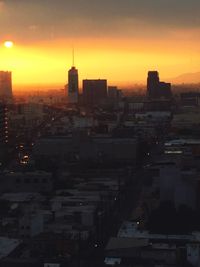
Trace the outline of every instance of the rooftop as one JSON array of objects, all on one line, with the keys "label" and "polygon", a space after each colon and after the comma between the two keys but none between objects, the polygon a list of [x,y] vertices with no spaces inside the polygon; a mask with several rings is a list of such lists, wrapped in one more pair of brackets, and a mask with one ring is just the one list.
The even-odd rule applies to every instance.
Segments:
[{"label": "rooftop", "polygon": [[21,241],[17,239],[12,239],[5,237],[0,237],[0,259],[7,257],[10,253],[16,249],[21,243]]}]

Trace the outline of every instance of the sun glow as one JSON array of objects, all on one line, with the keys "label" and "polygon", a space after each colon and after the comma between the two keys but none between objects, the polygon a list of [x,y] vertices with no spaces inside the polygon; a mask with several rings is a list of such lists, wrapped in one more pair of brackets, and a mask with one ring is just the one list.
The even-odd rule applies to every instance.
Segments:
[{"label": "sun glow", "polygon": [[4,44],[5,47],[8,48],[12,48],[13,46],[13,42],[11,41],[5,41]]},{"label": "sun glow", "polygon": [[[189,68],[191,72],[197,71],[200,66],[198,61],[200,57],[195,51],[195,44],[186,44],[181,46],[174,44],[161,41],[156,43],[152,41],[147,43],[143,40],[122,40],[118,42],[112,39],[104,40],[95,40],[81,39],[76,41],[75,54],[75,64],[79,71],[80,88],[82,85],[82,79],[106,78],[110,84],[121,86],[128,86],[128,84],[146,82],[146,77],[148,70],[155,69],[159,71],[163,79],[175,77],[182,73],[187,73]],[[0,70],[9,70],[13,72],[13,82],[14,86],[24,84],[59,84],[63,87],[67,82],[67,73],[72,64],[72,46],[69,40],[57,40],[53,42],[48,42],[28,44],[23,44],[18,41],[16,46],[10,41],[5,42],[3,47],[0,48]]]}]

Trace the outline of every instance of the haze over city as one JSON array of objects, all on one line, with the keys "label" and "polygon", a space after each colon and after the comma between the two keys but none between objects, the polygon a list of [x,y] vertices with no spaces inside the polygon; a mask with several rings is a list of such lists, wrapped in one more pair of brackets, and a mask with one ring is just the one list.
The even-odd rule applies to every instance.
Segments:
[{"label": "haze over city", "polygon": [[0,0],[0,267],[164,267],[200,267],[200,15],[200,0],[14,0]]},{"label": "haze over city", "polygon": [[[200,25],[199,12],[200,4],[198,0],[184,1],[144,0],[140,1],[130,0],[107,0],[98,1],[84,0],[66,1],[62,0],[56,1],[51,0],[45,1],[6,0],[0,2],[0,26],[1,45],[0,50],[0,69],[13,71],[13,86],[24,84],[62,84],[66,82],[66,72],[72,63],[71,54],[73,46],[75,50],[75,63],[79,70],[80,80],[84,78],[107,78],[111,84],[116,84],[125,86],[136,83],[143,83],[146,79],[146,74],[149,69],[158,69],[165,79],[170,79],[185,73],[191,73],[200,71],[200,36]],[[13,41],[14,45],[10,50],[2,44],[7,40]]]}]

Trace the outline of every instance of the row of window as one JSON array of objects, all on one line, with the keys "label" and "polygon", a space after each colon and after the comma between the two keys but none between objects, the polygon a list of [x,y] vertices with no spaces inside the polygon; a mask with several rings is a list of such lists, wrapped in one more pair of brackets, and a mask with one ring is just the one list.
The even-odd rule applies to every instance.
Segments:
[{"label": "row of window", "polygon": [[21,178],[17,178],[16,181],[17,184],[21,184],[23,183],[28,184],[32,183],[36,184],[40,183],[44,183],[44,184],[48,182],[48,179],[46,178],[39,179],[37,178],[32,179],[34,178],[23,178],[25,179]]}]

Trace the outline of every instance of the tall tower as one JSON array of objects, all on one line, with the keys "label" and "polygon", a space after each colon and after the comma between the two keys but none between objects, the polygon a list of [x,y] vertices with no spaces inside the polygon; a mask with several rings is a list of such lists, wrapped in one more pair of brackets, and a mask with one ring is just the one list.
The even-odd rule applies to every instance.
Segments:
[{"label": "tall tower", "polygon": [[150,98],[153,98],[157,96],[159,85],[159,73],[156,71],[150,71],[148,72],[147,85],[147,93]]},{"label": "tall tower", "polygon": [[0,100],[4,100],[9,101],[7,100],[12,100],[12,73],[7,71],[0,71]]},{"label": "tall tower", "polygon": [[7,109],[7,108],[5,103],[1,103],[0,101],[0,169],[2,165],[3,164],[5,163],[7,158],[8,146],[7,147],[8,141],[8,134],[9,136],[8,127]]},{"label": "tall tower", "polygon": [[75,68],[74,63],[74,50],[73,52],[73,61],[71,69],[68,72],[68,102],[71,104],[77,104],[78,102],[79,91],[78,84],[78,70]]},{"label": "tall tower", "polygon": [[8,125],[7,112],[7,108],[4,103],[3,105],[0,101],[0,145],[5,144],[8,142]]}]

